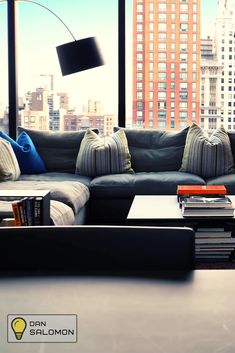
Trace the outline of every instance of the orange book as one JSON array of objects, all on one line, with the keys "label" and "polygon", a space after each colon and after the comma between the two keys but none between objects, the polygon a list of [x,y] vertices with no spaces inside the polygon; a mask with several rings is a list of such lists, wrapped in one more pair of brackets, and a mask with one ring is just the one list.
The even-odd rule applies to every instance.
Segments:
[{"label": "orange book", "polygon": [[177,194],[180,195],[207,195],[205,194],[212,195],[210,194],[217,195],[223,195],[227,194],[227,190],[225,186],[223,185],[178,185],[177,188]]},{"label": "orange book", "polygon": [[15,225],[17,226],[21,226],[22,225],[21,222],[20,211],[18,202],[17,201],[12,203],[12,208],[15,221]]}]

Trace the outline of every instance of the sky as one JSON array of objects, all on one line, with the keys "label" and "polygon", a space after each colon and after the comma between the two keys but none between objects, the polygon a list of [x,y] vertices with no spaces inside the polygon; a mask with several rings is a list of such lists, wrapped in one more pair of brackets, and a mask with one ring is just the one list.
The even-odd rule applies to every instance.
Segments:
[{"label": "sky", "polygon": [[[80,106],[90,98],[97,100],[106,101],[106,112],[117,111],[117,107],[113,107],[113,97],[117,97],[117,31],[112,30],[112,28],[117,28],[117,0],[88,0],[84,1],[80,0],[37,0],[46,6],[60,17],[61,17],[77,39],[95,36],[98,42],[105,62],[104,66],[63,77],[62,78],[56,52],[56,46],[74,40],[67,30],[58,19],[44,9],[34,4],[20,2],[18,7],[19,17],[18,27],[19,31],[18,62],[19,82],[18,81],[20,95],[29,90],[34,90],[38,85],[40,74],[55,74],[55,87],[57,91],[68,92],[71,97],[72,106]],[[6,39],[6,3],[0,4],[0,42],[3,47],[3,51],[0,51],[0,82],[7,82],[6,57],[7,48],[5,43]],[[0,103],[5,100],[2,88],[0,91]],[[2,61],[6,65],[1,65]]]},{"label": "sky", "polygon": [[[65,22],[77,39],[93,36],[97,38],[105,62],[105,66],[63,77],[61,75],[55,48],[56,46],[73,40],[66,28],[49,12],[37,5],[19,1],[19,21],[18,25],[19,31],[18,63],[19,81],[19,95],[23,95],[27,90],[33,90],[40,85],[39,74],[55,74],[55,87],[57,91],[68,92],[71,99],[71,105],[81,109],[82,104],[87,102],[89,98],[102,101],[104,106],[104,113],[117,114],[118,77],[117,72],[117,46],[118,0],[36,0],[55,12]],[[1,45],[0,56],[0,82],[5,84],[0,88],[0,106],[6,104],[7,88],[7,64],[6,25],[6,3],[0,3],[0,41]],[[215,18],[217,0],[201,0],[201,16],[202,34],[207,34],[209,28],[211,32]],[[130,79],[127,78],[127,92],[131,92],[131,71],[132,47],[127,42],[127,74]],[[126,0],[127,32],[127,37],[131,35],[132,27],[132,0]],[[126,99],[130,102],[126,111],[131,111],[131,100]]]}]

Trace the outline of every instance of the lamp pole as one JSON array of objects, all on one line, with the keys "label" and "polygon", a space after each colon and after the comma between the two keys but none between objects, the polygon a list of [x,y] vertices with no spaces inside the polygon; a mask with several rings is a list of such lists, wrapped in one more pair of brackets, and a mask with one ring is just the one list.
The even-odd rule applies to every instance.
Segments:
[{"label": "lamp pole", "polygon": [[18,86],[17,63],[17,39],[16,41],[17,32],[16,28],[17,24],[17,5],[15,0],[7,0],[7,12],[8,34],[8,102],[9,110],[8,108],[9,128],[9,134],[14,140],[16,137],[16,129],[18,118]]}]

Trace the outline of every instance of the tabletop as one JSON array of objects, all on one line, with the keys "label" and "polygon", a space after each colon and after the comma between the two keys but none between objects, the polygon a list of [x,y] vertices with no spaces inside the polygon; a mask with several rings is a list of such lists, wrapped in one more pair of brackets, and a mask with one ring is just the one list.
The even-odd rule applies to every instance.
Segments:
[{"label": "tabletop", "polygon": [[[127,219],[129,222],[136,219],[149,220],[147,219],[166,220],[171,219],[180,220],[184,219],[181,210],[177,201],[177,195],[136,195],[131,206]],[[235,196],[231,195],[228,195],[234,206],[235,204]]]},{"label": "tabletop", "polygon": [[[98,276],[32,277],[0,277],[0,284],[0,351],[4,353],[52,353],[56,352],[107,353],[195,353],[200,352],[204,353],[221,352],[233,353],[235,349],[235,270],[198,270],[190,273],[179,272],[155,274],[151,277],[139,276],[112,277]],[[7,343],[7,326],[6,321],[9,314],[21,315],[26,314],[76,314],[78,322],[78,338],[76,343]]]}]

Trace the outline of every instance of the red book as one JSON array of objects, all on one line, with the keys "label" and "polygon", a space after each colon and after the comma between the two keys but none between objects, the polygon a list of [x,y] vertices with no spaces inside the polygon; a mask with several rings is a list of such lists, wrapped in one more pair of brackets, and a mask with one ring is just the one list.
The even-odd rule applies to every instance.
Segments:
[{"label": "red book", "polygon": [[227,190],[225,186],[223,185],[178,185],[177,188],[177,194],[180,195],[207,195],[205,194],[212,195],[210,194],[217,195],[223,195],[227,194]]}]

